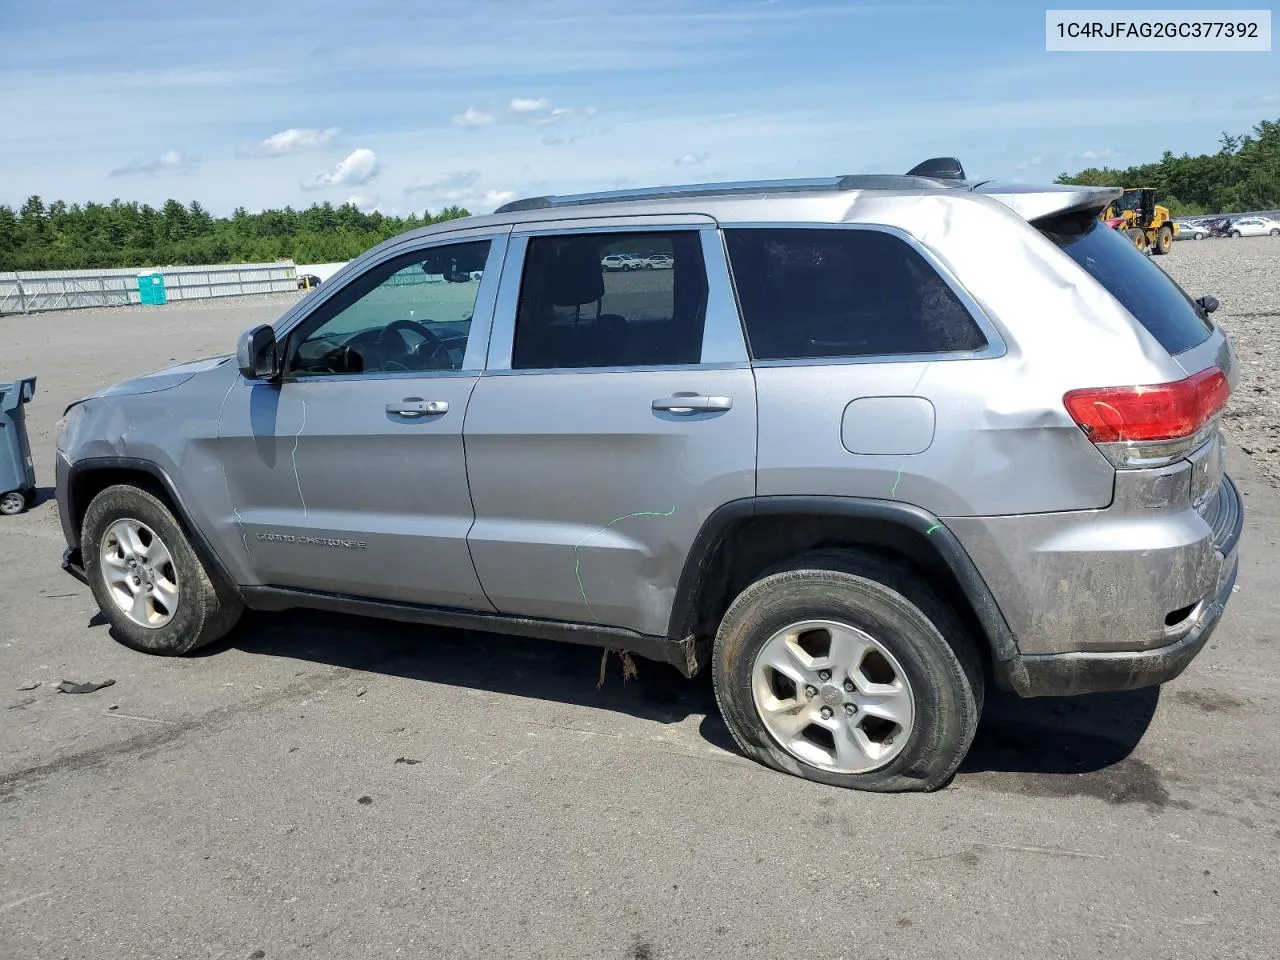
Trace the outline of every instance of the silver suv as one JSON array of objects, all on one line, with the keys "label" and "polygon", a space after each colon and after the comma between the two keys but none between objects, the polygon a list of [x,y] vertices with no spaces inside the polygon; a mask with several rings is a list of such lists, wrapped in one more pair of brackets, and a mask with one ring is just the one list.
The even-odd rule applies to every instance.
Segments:
[{"label": "silver suv", "polygon": [[[743,751],[765,765],[828,784],[875,791],[932,790],[947,782],[969,749],[990,683],[1030,698],[1163,684],[1184,670],[1218,624],[1236,575],[1242,501],[1224,471],[1219,419],[1238,374],[1232,346],[1210,318],[1216,299],[1192,299],[1098,215],[1120,190],[973,182],[955,162],[927,162],[909,174],[707,185],[514,201],[496,212],[415,230],[374,247],[268,324],[243,333],[235,356],[185,363],[114,386],[67,408],[57,443],[57,494],[68,548],[63,566],[88,583],[119,641],[150,654],[185,654],[229,632],[243,611],[307,607],[605,646],[671,664],[688,677],[709,665],[723,717]],[[608,271],[602,264],[624,251],[671,258],[670,270]]]}]

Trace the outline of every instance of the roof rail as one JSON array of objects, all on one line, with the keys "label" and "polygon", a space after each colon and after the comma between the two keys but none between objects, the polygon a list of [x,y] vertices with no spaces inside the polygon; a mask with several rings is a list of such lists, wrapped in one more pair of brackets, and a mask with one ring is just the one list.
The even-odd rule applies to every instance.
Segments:
[{"label": "roof rail", "polygon": [[[963,184],[963,170],[955,158],[938,158],[923,162],[907,175],[881,174],[862,174],[815,178],[760,180],[661,186],[556,196],[550,195],[518,199],[499,206],[493,213],[499,214],[559,207],[633,200],[656,200],[686,197],[845,191],[852,190],[897,190],[955,188]],[[925,174],[918,173],[923,167],[933,171]]]}]

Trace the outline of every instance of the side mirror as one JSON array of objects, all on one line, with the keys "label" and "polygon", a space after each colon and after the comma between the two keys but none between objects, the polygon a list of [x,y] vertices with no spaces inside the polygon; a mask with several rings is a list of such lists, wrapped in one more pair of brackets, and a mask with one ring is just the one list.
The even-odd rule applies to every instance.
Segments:
[{"label": "side mirror", "polygon": [[1195,301],[1206,314],[1210,314],[1217,310],[1220,305],[1218,299],[1210,295],[1206,295],[1199,298]]},{"label": "side mirror", "polygon": [[241,334],[237,346],[237,364],[242,375],[248,380],[270,380],[277,376],[279,361],[274,330],[272,326],[264,324],[250,329]]}]

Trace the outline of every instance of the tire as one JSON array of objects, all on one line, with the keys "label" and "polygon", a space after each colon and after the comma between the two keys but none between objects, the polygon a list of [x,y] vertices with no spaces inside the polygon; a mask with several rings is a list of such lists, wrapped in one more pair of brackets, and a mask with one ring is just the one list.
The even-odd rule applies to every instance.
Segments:
[{"label": "tire", "polygon": [[[745,589],[731,604],[718,629],[713,654],[713,682],[722,715],[736,742],[747,756],[778,771],[829,785],[873,792],[932,791],[948,782],[964,759],[976,733],[984,699],[984,676],[979,654],[955,612],[910,571],[880,558],[845,552],[818,552],[768,572]],[[838,761],[835,733],[823,734],[814,711],[830,709],[835,716],[819,713],[836,730],[854,731],[843,742],[854,741],[857,727],[868,742],[876,732],[865,724],[885,725],[873,708],[846,715],[850,707],[835,700],[847,686],[838,672],[809,686],[819,687],[816,696],[783,677],[781,695],[770,683],[769,651],[778,650],[779,634],[807,621],[829,621],[862,631],[892,658],[893,682],[906,689],[911,706],[909,729],[900,725],[881,735],[882,760],[867,752],[861,768]],[[772,714],[799,729],[809,716],[815,716],[791,742],[809,756],[800,755],[771,733],[758,702],[773,697],[780,707]],[[861,696],[871,656],[867,654],[850,676],[863,675],[850,699]],[[800,633],[797,643],[816,643],[821,644],[821,629]],[[876,649],[878,672],[891,665]],[[793,699],[802,706],[786,707]]]},{"label": "tire", "polygon": [[0,495],[0,515],[17,515],[23,513],[30,505],[27,497],[22,491],[9,491]]},{"label": "tire", "polygon": [[1233,238],[1239,238],[1243,235],[1238,231],[1231,231],[1229,236]]},{"label": "tire", "polygon": [[1280,236],[1280,228],[1274,228],[1269,231],[1269,235],[1274,237]]},{"label": "tire", "polygon": [[1173,238],[1172,229],[1167,225],[1162,225],[1157,232],[1156,240],[1152,252],[1157,255],[1165,255],[1169,253],[1173,243]]},{"label": "tire", "polygon": [[[108,487],[94,498],[87,509],[81,532],[81,547],[84,566],[95,599],[119,642],[138,651],[165,656],[184,656],[222,637],[234,627],[243,613],[243,606],[234,589],[202,564],[170,509],[154,495],[138,487],[126,484]],[[142,576],[146,581],[172,585],[177,598],[171,610],[159,604],[160,592],[145,613],[158,621],[153,625],[144,625],[127,613],[115,597],[124,595],[107,584],[108,571],[114,571],[118,579],[125,567],[110,563],[104,555],[104,545],[118,556],[129,553],[116,534],[121,525],[136,527],[159,540],[171,563]],[[147,551],[156,554],[153,540]]]}]

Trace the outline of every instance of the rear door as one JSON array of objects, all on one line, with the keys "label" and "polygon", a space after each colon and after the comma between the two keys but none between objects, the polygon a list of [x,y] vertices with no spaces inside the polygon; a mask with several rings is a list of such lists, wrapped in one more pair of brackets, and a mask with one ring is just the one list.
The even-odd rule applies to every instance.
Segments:
[{"label": "rear door", "polygon": [[262,584],[363,597],[491,611],[470,560],[465,538],[473,520],[461,435],[467,403],[482,367],[506,237],[491,232],[435,238],[392,251],[325,297],[287,332],[283,383],[237,381],[224,401],[219,430],[226,482],[251,568]]},{"label": "rear door", "polygon": [[[473,393],[464,430],[475,523],[468,541],[482,585],[502,613],[622,627],[651,635],[665,635],[681,567],[704,520],[717,506],[755,493],[756,425],[755,390],[718,233],[708,218],[654,224],[645,218],[514,231],[504,268],[487,366]],[[603,262],[614,253],[671,256],[673,268],[609,271]]]}]

